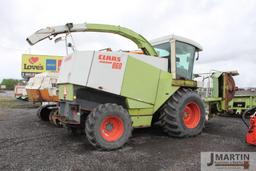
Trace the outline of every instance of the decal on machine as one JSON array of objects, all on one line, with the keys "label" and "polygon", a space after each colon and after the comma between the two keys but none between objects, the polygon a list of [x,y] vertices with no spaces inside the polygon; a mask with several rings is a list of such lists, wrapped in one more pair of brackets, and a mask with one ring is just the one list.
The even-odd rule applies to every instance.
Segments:
[{"label": "decal on machine", "polygon": [[112,66],[112,70],[113,69],[121,70],[122,68],[122,64],[121,57],[108,55],[99,54],[98,57],[99,64],[100,63],[108,64]]}]

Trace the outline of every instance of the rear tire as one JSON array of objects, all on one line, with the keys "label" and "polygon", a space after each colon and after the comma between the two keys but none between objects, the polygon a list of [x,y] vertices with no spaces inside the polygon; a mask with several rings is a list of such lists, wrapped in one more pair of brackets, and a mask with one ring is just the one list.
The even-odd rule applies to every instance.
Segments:
[{"label": "rear tire", "polygon": [[45,106],[40,106],[37,111],[37,114],[38,118],[42,120],[43,121],[49,121],[49,116],[51,112],[51,111],[52,110],[48,109],[49,105],[43,105]]},{"label": "rear tire", "polygon": [[132,131],[132,123],[130,117],[128,113],[123,107],[116,104],[101,104],[92,111],[86,119],[85,128],[86,135],[90,143],[95,147],[99,149],[108,150],[112,150],[117,149],[121,147],[127,142],[131,135]]},{"label": "rear tire", "polygon": [[49,119],[50,123],[56,126],[57,127],[62,127],[63,126],[59,120],[59,119],[56,118],[57,115],[58,117],[58,110],[56,109],[52,109],[49,115]]},{"label": "rear tire", "polygon": [[181,88],[175,93],[174,93],[164,106],[161,112],[160,119],[163,130],[166,133],[170,136],[177,137],[188,137],[195,136],[201,133],[205,123],[205,111],[203,102],[197,93],[196,93],[190,89]]}]

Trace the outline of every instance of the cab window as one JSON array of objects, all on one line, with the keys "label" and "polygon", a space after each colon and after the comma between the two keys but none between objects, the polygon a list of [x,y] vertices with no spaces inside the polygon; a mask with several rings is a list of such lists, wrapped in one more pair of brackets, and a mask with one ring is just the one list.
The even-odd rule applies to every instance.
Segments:
[{"label": "cab window", "polygon": [[191,80],[192,78],[193,69],[195,52],[196,51],[195,47],[186,43],[176,41],[176,78],[179,79],[186,79]]},{"label": "cab window", "polygon": [[154,48],[158,54],[160,58],[161,57],[166,58],[170,58],[170,44],[168,41],[167,43],[159,44],[160,45],[155,45]]}]

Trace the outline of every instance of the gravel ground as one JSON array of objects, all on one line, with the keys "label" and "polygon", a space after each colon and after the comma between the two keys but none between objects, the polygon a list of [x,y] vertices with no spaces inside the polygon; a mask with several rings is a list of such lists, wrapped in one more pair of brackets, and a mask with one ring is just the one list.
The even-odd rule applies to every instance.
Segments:
[{"label": "gravel ground", "polygon": [[[93,170],[148,170],[172,170],[176,171],[183,170],[200,170],[200,152],[205,151],[256,151],[255,147],[247,145],[244,140],[246,129],[240,118],[224,117],[216,117],[207,123],[203,133],[197,137],[182,139],[170,138],[163,134],[159,128],[151,128],[134,130],[133,135],[125,147],[119,150],[109,152],[97,151],[90,145],[85,136],[74,136],[70,134],[63,128],[58,128],[46,122],[40,121],[36,115],[36,109],[31,104],[13,99],[9,94],[0,93],[0,170],[17,170],[21,171],[40,170],[72,170],[76,171]],[[12,105],[8,106],[5,102],[7,98]],[[14,108],[12,104],[17,104],[19,107]]]}]

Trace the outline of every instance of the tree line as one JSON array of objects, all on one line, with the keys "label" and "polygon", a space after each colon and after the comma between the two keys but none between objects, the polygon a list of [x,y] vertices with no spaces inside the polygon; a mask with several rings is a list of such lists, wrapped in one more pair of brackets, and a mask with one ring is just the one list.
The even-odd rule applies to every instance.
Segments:
[{"label": "tree line", "polygon": [[1,83],[1,85],[5,85],[6,86],[6,90],[14,90],[15,85],[18,85],[16,84],[21,83],[21,80],[15,79],[3,79]]}]

